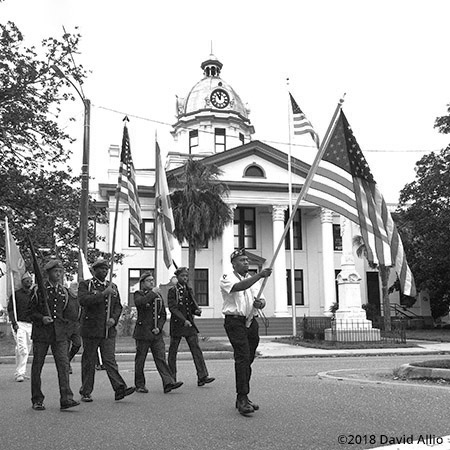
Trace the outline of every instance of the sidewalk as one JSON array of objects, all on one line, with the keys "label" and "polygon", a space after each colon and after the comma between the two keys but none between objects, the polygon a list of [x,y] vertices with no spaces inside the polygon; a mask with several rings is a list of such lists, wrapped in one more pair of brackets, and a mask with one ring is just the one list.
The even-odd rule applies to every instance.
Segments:
[{"label": "sidewalk", "polygon": [[[409,340],[407,342],[417,347],[401,348],[352,349],[322,349],[290,345],[274,341],[278,336],[261,336],[258,348],[258,357],[263,358],[288,358],[293,357],[297,358],[308,357],[344,357],[364,355],[368,356],[383,355],[415,355],[450,354],[450,342],[417,341]],[[134,341],[130,340],[130,345],[124,348],[123,344],[116,354],[117,361],[133,361],[135,353]],[[205,359],[233,359],[232,351],[203,351]],[[15,356],[4,356],[0,358],[0,364],[15,364]],[[190,352],[186,351],[178,352],[178,359],[192,359]],[[211,341],[223,342],[225,344],[229,343],[226,337],[210,337]],[[81,355],[80,353],[75,356],[75,361],[81,361]]]}]

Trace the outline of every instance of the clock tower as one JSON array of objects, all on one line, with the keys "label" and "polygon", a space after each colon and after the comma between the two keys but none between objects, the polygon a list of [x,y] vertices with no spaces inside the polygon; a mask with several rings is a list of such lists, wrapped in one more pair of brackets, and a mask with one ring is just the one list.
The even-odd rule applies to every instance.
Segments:
[{"label": "clock tower", "polygon": [[183,163],[187,155],[192,155],[198,157],[203,157],[234,148],[249,142],[254,131],[254,127],[250,124],[249,115],[250,111],[232,87],[221,78],[221,73],[223,65],[212,53],[201,65],[203,72],[203,77],[190,91],[187,96],[183,98],[177,97],[176,106],[176,113],[177,121],[173,126],[172,136],[175,142],[174,151],[168,153],[168,165],[170,170]]}]

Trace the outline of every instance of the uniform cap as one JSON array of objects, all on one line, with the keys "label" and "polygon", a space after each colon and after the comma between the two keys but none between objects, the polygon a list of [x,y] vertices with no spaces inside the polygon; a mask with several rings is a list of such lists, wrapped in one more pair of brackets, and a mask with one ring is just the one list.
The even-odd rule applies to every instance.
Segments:
[{"label": "uniform cap", "polygon": [[139,281],[140,282],[146,281],[144,280],[149,277],[153,277],[153,274],[150,272],[145,272],[140,276]]},{"label": "uniform cap", "polygon": [[32,279],[32,277],[30,273],[28,272],[26,272],[22,275],[21,280],[23,280],[28,278]]},{"label": "uniform cap", "polygon": [[106,259],[102,258],[98,258],[92,265],[92,269],[103,266],[109,268],[109,263]]},{"label": "uniform cap", "polygon": [[175,272],[175,276],[177,276],[177,277],[182,273],[184,272],[189,273],[189,271],[187,267],[179,267]]},{"label": "uniform cap", "polygon": [[63,269],[63,266],[61,261],[57,259],[52,259],[44,266],[44,270],[48,272],[49,271],[56,268]]},{"label": "uniform cap", "polygon": [[240,256],[246,256],[246,252],[245,248],[241,248],[234,251],[230,256],[231,263],[234,259]]}]

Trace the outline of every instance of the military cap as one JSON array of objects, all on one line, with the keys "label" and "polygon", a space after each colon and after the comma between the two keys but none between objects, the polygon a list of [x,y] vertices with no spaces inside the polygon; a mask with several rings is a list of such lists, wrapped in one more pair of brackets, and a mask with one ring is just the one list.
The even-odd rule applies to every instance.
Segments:
[{"label": "military cap", "polygon": [[28,278],[32,279],[32,277],[30,273],[28,272],[26,272],[22,275],[21,280],[23,280]]},{"label": "military cap", "polygon": [[246,256],[246,252],[245,248],[241,248],[234,251],[230,256],[231,263],[234,259],[240,256]]},{"label": "military cap", "polygon": [[49,271],[56,268],[61,269],[63,269],[63,266],[61,261],[57,259],[52,259],[44,266],[44,270],[48,272]]},{"label": "military cap", "polygon": [[180,267],[178,268],[177,268],[175,272],[175,276],[177,276],[177,277],[182,273],[184,272],[189,273],[189,271],[187,267]]},{"label": "military cap", "polygon": [[140,276],[139,281],[140,282],[146,281],[144,280],[149,277],[153,277],[153,274],[150,272],[145,272]]},{"label": "military cap", "polygon": [[103,258],[99,258],[91,265],[92,269],[94,269],[98,267],[104,266],[108,268],[109,268],[109,262]]}]

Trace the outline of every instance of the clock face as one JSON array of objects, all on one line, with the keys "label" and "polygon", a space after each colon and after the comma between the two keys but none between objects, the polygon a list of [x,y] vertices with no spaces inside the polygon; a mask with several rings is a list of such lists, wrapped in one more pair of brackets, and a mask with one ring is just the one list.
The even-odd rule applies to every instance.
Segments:
[{"label": "clock face", "polygon": [[216,107],[221,109],[226,107],[230,102],[230,98],[228,93],[223,89],[218,88],[220,89],[215,89],[211,94],[210,98],[212,105]]}]

